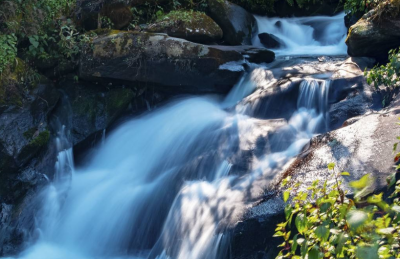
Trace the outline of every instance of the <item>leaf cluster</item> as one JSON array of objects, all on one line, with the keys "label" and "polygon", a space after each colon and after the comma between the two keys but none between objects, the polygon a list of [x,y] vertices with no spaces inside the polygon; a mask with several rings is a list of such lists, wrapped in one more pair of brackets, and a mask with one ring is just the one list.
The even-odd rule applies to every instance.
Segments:
[{"label": "leaf cluster", "polygon": [[389,62],[385,65],[376,66],[369,71],[365,71],[365,75],[367,78],[367,84],[373,84],[377,88],[382,85],[389,88],[393,88],[398,86],[400,81],[400,48],[398,49],[394,49],[389,51]]},{"label": "leaf cluster", "polygon": [[[297,191],[298,183],[284,191],[283,198],[286,203],[285,212],[286,221],[277,225],[275,237],[283,238],[284,242],[280,245],[281,250],[276,259],[291,258],[326,259],[340,258],[357,259],[400,258],[400,204],[398,196],[400,192],[400,180],[396,183],[391,176],[390,184],[397,184],[396,189],[391,197],[395,198],[392,203],[388,203],[383,200],[383,194],[370,194],[370,189],[373,179],[370,174],[364,175],[360,180],[349,183],[355,194],[353,199],[347,197],[347,191],[343,190],[341,177],[346,177],[350,175],[346,172],[339,174],[335,172],[335,166],[332,162],[327,168],[335,177],[335,184],[329,185],[327,181],[323,183],[316,181],[305,191]],[[286,188],[290,184],[290,179],[285,179],[282,184]]]}]

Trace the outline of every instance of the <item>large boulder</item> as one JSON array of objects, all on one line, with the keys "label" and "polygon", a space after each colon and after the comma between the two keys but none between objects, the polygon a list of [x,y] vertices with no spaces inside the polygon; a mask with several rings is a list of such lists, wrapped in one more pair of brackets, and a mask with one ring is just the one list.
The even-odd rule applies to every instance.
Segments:
[{"label": "large boulder", "polygon": [[348,45],[348,54],[351,56],[363,56],[372,57],[382,61],[387,59],[389,50],[400,46],[400,15],[393,17],[386,15],[379,20],[376,20],[376,10],[372,10],[364,15],[357,23],[350,27],[348,36],[345,43]]},{"label": "large boulder", "polygon": [[155,23],[150,25],[147,29],[148,32],[161,33],[165,33],[170,36],[185,39],[189,41],[201,43],[212,43],[220,41],[222,39],[223,33],[220,27],[209,17],[204,13],[200,12],[186,11],[174,11],[160,19]]},{"label": "large boulder", "polygon": [[[230,50],[225,51],[215,47],[202,45],[180,39],[169,37],[164,34],[157,34],[113,31],[102,35],[95,39],[83,49],[81,56],[80,71],[80,77],[89,80],[121,80],[133,82],[142,82],[153,83],[163,90],[176,92],[207,93],[227,93],[243,73],[243,65],[244,59],[242,55],[236,51]],[[226,64],[235,64],[234,69]]]},{"label": "large boulder", "polygon": [[251,14],[241,7],[237,5],[224,0],[208,0],[208,12],[210,16],[222,29],[224,34],[223,38],[226,44],[231,45],[251,45],[252,41],[252,37],[257,30],[257,26],[256,21],[252,14]]}]

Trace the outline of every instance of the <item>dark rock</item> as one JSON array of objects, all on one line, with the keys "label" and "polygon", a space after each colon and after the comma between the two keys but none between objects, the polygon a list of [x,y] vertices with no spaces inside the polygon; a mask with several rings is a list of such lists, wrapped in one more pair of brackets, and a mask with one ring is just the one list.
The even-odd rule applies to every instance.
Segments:
[{"label": "dark rock", "polygon": [[251,45],[252,41],[252,37],[257,30],[257,26],[256,21],[252,14],[248,13],[245,9],[237,5],[224,0],[218,1],[212,0],[208,0],[208,11],[211,18],[222,28],[223,34],[223,38],[226,44],[233,45]]},{"label": "dark rock", "polygon": [[[212,46],[202,45],[160,34],[114,31],[110,34],[101,35],[85,48],[81,54],[80,77],[89,80],[123,80],[133,82],[145,82],[159,84],[162,90],[175,92],[208,93],[227,93],[243,73],[243,56],[236,51],[229,50],[225,51]],[[235,69],[224,66],[235,62]]]},{"label": "dark rock", "polygon": [[282,22],[280,21],[278,21],[273,25],[278,28],[282,28]]},{"label": "dark rock", "polygon": [[280,48],[283,44],[282,40],[281,40],[277,37],[272,34],[266,33],[260,33],[262,34],[258,34],[260,41],[266,48]]},{"label": "dark rock", "polygon": [[127,109],[134,96],[134,92],[128,88],[115,88],[108,89],[99,85],[93,85],[86,83],[85,84],[77,83],[68,80],[60,84],[60,88],[64,95],[62,105],[59,105],[55,111],[55,116],[59,119],[59,124],[64,125],[70,130],[70,138],[71,144],[75,146],[93,135],[106,129]]},{"label": "dark rock", "polygon": [[275,53],[272,51],[266,49],[254,47],[252,46],[222,46],[218,45],[220,46],[213,46],[213,47],[226,51],[235,51],[243,55],[246,60],[252,63],[260,64],[261,63],[270,63],[275,60]]},{"label": "dark rock", "polygon": [[359,57],[363,56],[376,58],[378,60],[383,61],[387,60],[389,50],[400,46],[400,15],[393,18],[388,15],[386,17],[382,17],[381,21],[377,21],[373,18],[376,14],[376,10],[372,10],[363,16],[357,23],[350,27],[348,36],[346,40],[346,43],[348,47],[348,54],[351,56],[355,56]]},{"label": "dark rock", "polygon": [[59,93],[48,80],[39,75],[37,80],[27,82],[23,81],[27,74],[36,72],[31,70],[24,64],[22,60],[18,60],[18,64],[11,75],[3,75],[0,86],[2,94],[0,100],[0,155],[0,163],[1,167],[0,176],[0,196],[10,190],[7,188],[11,186],[8,181],[12,175],[31,160],[40,150],[47,146],[50,137],[50,133],[48,129],[47,118],[59,99]]},{"label": "dark rock", "polygon": [[152,24],[145,30],[149,32],[160,33],[165,33],[170,36],[185,39],[189,41],[201,43],[210,43],[217,42],[222,39],[223,33],[220,27],[209,17],[205,14],[201,12],[178,11],[174,11],[164,17],[159,21],[154,24]]},{"label": "dark rock", "polygon": [[348,29],[355,24],[356,24],[358,20],[362,18],[363,14],[362,12],[361,12],[354,13],[350,13],[346,14],[344,19],[346,28]]}]

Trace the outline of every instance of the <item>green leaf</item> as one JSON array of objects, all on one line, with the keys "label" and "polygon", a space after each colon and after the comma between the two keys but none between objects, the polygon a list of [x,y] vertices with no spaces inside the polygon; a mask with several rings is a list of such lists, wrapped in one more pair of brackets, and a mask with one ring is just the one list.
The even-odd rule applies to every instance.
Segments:
[{"label": "green leaf", "polygon": [[295,253],[298,245],[297,238],[298,238],[298,234],[297,234],[293,237],[293,241],[291,249],[292,253]]},{"label": "green leaf", "polygon": [[350,176],[350,173],[348,172],[342,172],[341,175],[344,176]]},{"label": "green leaf", "polygon": [[383,193],[379,193],[381,194],[369,196],[367,200],[369,203],[376,204],[382,201],[382,197]]},{"label": "green leaf", "polygon": [[284,202],[286,203],[290,196],[290,190],[289,192],[288,190],[284,192],[283,195]]},{"label": "green leaf", "polygon": [[351,230],[355,231],[365,224],[364,223],[368,220],[368,215],[366,212],[359,210],[351,210],[348,214],[346,219]]},{"label": "green leaf", "polygon": [[320,254],[318,249],[314,247],[314,248],[311,249],[308,253],[308,259],[318,259],[320,258],[319,255]]},{"label": "green leaf", "polygon": [[295,223],[297,229],[300,234],[303,234],[307,229],[307,217],[302,213],[301,213],[296,216]]},{"label": "green leaf", "polygon": [[288,220],[290,217],[292,213],[293,209],[291,205],[289,203],[285,208],[285,210],[284,208],[286,220]]},{"label": "green leaf", "polygon": [[370,174],[367,174],[362,177],[362,178],[357,181],[350,182],[350,186],[356,189],[362,189],[368,186],[368,185],[370,181]]},{"label": "green leaf", "polygon": [[306,258],[305,257],[307,254],[308,247],[307,242],[307,240],[304,240],[302,243],[301,247],[300,251],[301,249],[301,254],[302,258]]},{"label": "green leaf", "polygon": [[335,163],[329,163],[327,167],[328,167],[328,170],[333,170],[335,167]]},{"label": "green leaf", "polygon": [[329,237],[330,232],[328,228],[326,226],[322,225],[321,225],[317,227],[315,231],[315,235],[322,241],[327,241]]},{"label": "green leaf", "polygon": [[393,234],[396,230],[395,228],[389,227],[391,228],[386,228],[378,229],[376,232],[381,235],[389,235]]},{"label": "green leaf", "polygon": [[359,259],[379,259],[377,246],[358,246],[356,249],[356,258]]},{"label": "green leaf", "polygon": [[39,42],[33,37],[30,37],[29,40],[32,45],[36,48],[39,46]]}]

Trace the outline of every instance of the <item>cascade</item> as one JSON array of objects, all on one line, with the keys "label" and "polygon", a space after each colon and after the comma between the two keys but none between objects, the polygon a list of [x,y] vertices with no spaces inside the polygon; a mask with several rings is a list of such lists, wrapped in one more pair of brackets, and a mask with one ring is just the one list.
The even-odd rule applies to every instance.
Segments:
[{"label": "cascade", "polygon": [[[79,168],[74,166],[72,150],[68,146],[64,127],[57,142],[59,152],[54,179],[38,197],[42,204],[36,215],[36,234],[29,247],[17,257],[23,259],[145,259],[209,259],[226,258],[229,254],[229,228],[240,219],[245,210],[259,195],[260,181],[273,174],[299,153],[314,135],[327,130],[329,80],[306,78],[300,83],[296,109],[283,127],[277,129],[270,141],[271,150],[251,162],[248,172],[244,175],[233,174],[229,157],[237,151],[238,143],[246,131],[240,130],[243,125],[248,128],[256,127],[253,118],[240,112],[240,100],[253,92],[257,87],[257,81],[267,76],[264,68],[255,68],[256,73],[246,74],[228,96],[223,100],[214,96],[181,98],[153,111],[148,112],[121,125],[113,132],[104,132],[101,145],[89,162]],[[312,49],[330,54],[342,54],[342,35],[344,27],[339,25],[338,20],[343,19],[343,14],[331,18],[323,17],[279,19],[282,23],[281,29],[272,28],[278,19],[256,17],[260,30],[274,33],[285,42],[285,47],[279,50],[281,54],[303,54]],[[324,30],[314,27],[323,20],[328,24]],[[299,30],[302,35],[292,35],[294,30]],[[255,45],[259,44],[255,38]]]}]

